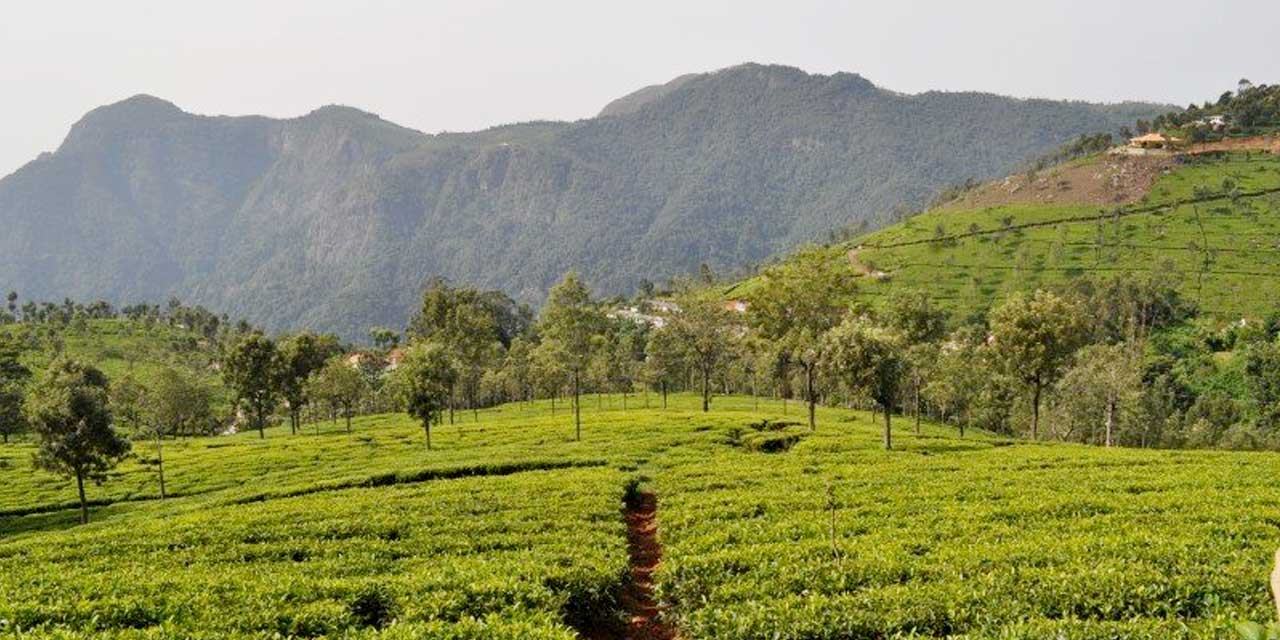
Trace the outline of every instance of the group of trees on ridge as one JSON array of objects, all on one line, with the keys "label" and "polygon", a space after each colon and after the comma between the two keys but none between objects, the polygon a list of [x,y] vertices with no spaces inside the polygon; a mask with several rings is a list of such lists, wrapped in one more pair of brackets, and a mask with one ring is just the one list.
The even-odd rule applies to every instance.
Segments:
[{"label": "group of trees on ridge", "polygon": [[[714,287],[685,282],[659,300],[637,296],[638,316],[597,300],[574,272],[555,286],[537,317],[505,296],[433,281],[404,335],[381,327],[370,332],[375,347],[353,353],[334,336],[305,332],[273,338],[255,330],[225,334],[220,373],[235,398],[235,422],[263,436],[279,415],[296,435],[307,420],[346,418],[347,431],[356,412],[403,411],[420,421],[428,449],[433,426],[457,419],[455,410],[542,399],[568,398],[574,436],[581,438],[583,395],[620,394],[624,411],[632,393],[659,393],[664,409],[668,391],[695,390],[708,411],[716,394],[739,394],[802,401],[809,429],[819,428],[815,408],[822,404],[871,409],[882,422],[884,448],[892,448],[894,413],[955,425],[1012,436],[1143,447],[1220,446],[1275,449],[1280,443],[1280,319],[1212,328],[1170,287],[1152,278],[1080,279],[1060,289],[1011,294],[985,314],[954,319],[923,291],[898,291],[874,307],[857,298],[853,273],[821,251],[804,251],[764,272],[746,300],[726,304]],[[61,355],[36,376],[21,363],[21,344],[0,337],[0,431],[7,437],[28,428],[37,438],[36,466],[77,479],[83,510],[85,481],[98,481],[130,448],[117,426],[137,440],[153,440],[160,493],[164,498],[162,441],[165,437],[209,432],[199,426],[214,423],[209,388],[187,372],[169,369],[145,382],[128,375],[110,382],[94,365]],[[1218,364],[1224,351],[1233,354],[1225,374]]]}]

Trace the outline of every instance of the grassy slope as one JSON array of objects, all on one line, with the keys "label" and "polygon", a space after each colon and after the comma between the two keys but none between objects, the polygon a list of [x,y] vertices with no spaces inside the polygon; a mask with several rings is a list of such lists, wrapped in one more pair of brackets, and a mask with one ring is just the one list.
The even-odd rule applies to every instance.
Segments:
[{"label": "grassy slope", "polygon": [[[863,294],[875,300],[894,288],[926,288],[945,305],[962,314],[982,310],[1011,291],[1033,289],[1089,274],[1159,273],[1169,277],[1188,299],[1198,302],[1204,312],[1221,318],[1260,317],[1275,309],[1274,291],[1280,278],[1280,157],[1236,154],[1223,161],[1181,167],[1159,178],[1141,203],[1120,207],[1060,204],[1018,204],[971,210],[933,210],[849,243],[825,248],[833,260],[846,260],[847,251],[861,244],[860,262],[889,274],[885,279],[861,278]],[[757,282],[749,279],[729,289],[728,296],[747,296]],[[1242,194],[1261,194],[1230,198],[1222,185],[1230,178]],[[1210,198],[1190,204],[1206,191]]]},{"label": "grassy slope", "polygon": [[216,349],[191,331],[162,324],[146,327],[142,323],[121,319],[74,322],[64,327],[54,327],[46,325],[0,325],[0,333],[21,336],[28,349],[23,356],[23,363],[37,374],[47,366],[54,351],[51,345],[55,337],[61,340],[66,354],[97,366],[112,380],[131,374],[144,384],[166,368],[182,369],[195,374],[212,389],[220,410],[230,403],[230,395],[223,385],[219,374],[209,366],[217,359]]},{"label": "grassy slope", "polygon": [[[879,451],[877,425],[860,413],[821,408],[816,435],[792,425],[785,431],[803,438],[789,451],[765,455],[734,446],[732,432],[762,418],[799,420],[797,405],[784,416],[778,403],[720,397],[710,415],[695,411],[696,397],[680,396],[669,410],[598,410],[587,400],[583,442],[573,442],[568,412],[510,405],[481,413],[481,421],[440,428],[428,453],[419,426],[397,415],[359,419],[353,435],[326,423],[320,432],[290,437],[277,429],[262,443],[249,434],[171,444],[165,460],[177,499],[124,502],[97,509],[93,525],[73,528],[64,507],[72,487],[27,468],[27,444],[5,449],[0,511],[53,511],[0,519],[0,619],[64,626],[68,637],[181,636],[199,631],[209,636],[341,633],[363,636],[346,605],[373,583],[389,589],[403,610],[386,637],[571,638],[564,619],[622,580],[627,554],[618,510],[626,479],[639,476],[658,492],[664,562],[658,573],[659,590],[688,638],[938,637],[951,633],[969,637],[1170,638],[1226,631],[1235,620],[1270,616],[1266,579],[1280,521],[1280,500],[1271,487],[1280,459],[1269,453],[1161,452],[1010,443],[979,434],[961,440],[949,429],[927,425],[917,437],[899,420],[898,451]],[[132,461],[94,497],[146,496],[154,491],[148,469]],[[837,506],[833,554],[828,489]],[[460,470],[485,476],[431,480]]]}]

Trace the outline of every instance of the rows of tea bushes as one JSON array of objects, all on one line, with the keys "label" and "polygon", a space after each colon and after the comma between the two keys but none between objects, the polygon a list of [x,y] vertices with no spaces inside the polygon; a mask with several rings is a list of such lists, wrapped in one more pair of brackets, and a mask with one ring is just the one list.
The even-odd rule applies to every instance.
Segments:
[{"label": "rows of tea bushes", "polygon": [[959,637],[966,638],[1134,638],[1233,637],[1237,620],[1267,620],[1275,614],[1266,585],[1274,549],[1280,542],[1280,495],[1273,488],[1280,463],[1270,454],[1184,453],[1093,449],[906,437],[897,453],[874,451],[871,437],[850,437],[847,425],[832,425],[779,455],[726,453],[704,464],[671,466],[657,481],[666,561],[659,571],[659,592],[687,639]]},{"label": "rows of tea bushes", "polygon": [[[36,638],[573,638],[620,621],[618,594],[627,579],[627,541],[620,511],[625,489],[637,478],[658,495],[659,540],[664,547],[656,594],[685,639],[964,638],[987,639],[1235,638],[1235,623],[1274,616],[1266,581],[1280,537],[1280,494],[1273,489],[1280,462],[1273,453],[1126,450],[1006,440],[925,423],[922,434],[901,427],[892,452],[880,450],[878,427],[865,413],[819,408],[817,432],[797,424],[799,407],[720,397],[705,415],[695,396],[676,396],[670,410],[598,410],[588,402],[581,443],[574,443],[570,415],[509,405],[481,414],[480,423],[442,428],[437,451],[426,452],[414,423],[400,416],[357,421],[355,432],[291,438],[232,437],[176,446],[172,466],[208,483],[175,499],[119,501],[96,509],[93,524],[74,528],[52,492],[22,503],[51,509],[0,519],[0,634]],[[41,484],[40,471],[5,475],[12,497]],[[749,446],[765,436],[788,439],[788,447]],[[125,469],[140,485],[146,469]]]},{"label": "rows of tea bushes", "polygon": [[361,636],[382,628],[395,629],[385,637],[480,638],[574,638],[568,623],[607,620],[619,609],[617,598],[628,569],[624,527],[618,516],[625,481],[622,472],[600,467],[433,481],[401,486],[339,490],[228,507],[195,500],[152,505],[110,522],[51,535],[22,537],[0,548],[0,632],[24,632],[23,637],[188,637],[215,638]]}]

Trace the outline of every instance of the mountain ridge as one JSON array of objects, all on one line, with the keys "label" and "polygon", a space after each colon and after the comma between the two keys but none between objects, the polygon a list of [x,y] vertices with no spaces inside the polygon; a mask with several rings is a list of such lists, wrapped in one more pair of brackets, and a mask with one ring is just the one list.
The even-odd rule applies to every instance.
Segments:
[{"label": "mountain ridge", "polygon": [[677,78],[670,90],[647,93],[604,116],[571,122],[533,121],[465,133],[425,134],[352,107],[330,105],[290,119],[190,114],[158,97],[140,95],[93,110],[73,126],[62,146],[0,180],[0,222],[13,231],[0,241],[0,284],[37,297],[107,298],[119,302],[179,298],[232,313],[273,329],[309,327],[358,337],[369,325],[405,323],[425,279],[438,276],[506,292],[534,304],[563,272],[575,267],[603,294],[629,292],[642,277],[656,280],[691,271],[703,262],[718,270],[735,270],[838,227],[860,222],[869,225],[894,206],[923,204],[936,190],[966,177],[990,178],[1076,134],[1118,126],[1164,108],[1151,105],[1110,106],[1003,98],[979,93],[896,95],[855,74],[814,75],[789,67],[750,64]]}]

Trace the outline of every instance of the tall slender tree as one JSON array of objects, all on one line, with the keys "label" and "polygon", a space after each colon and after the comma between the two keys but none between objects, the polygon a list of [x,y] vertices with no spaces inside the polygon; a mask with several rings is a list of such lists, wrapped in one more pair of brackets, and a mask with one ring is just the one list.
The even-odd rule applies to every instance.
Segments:
[{"label": "tall slender tree", "polygon": [[554,345],[564,357],[564,365],[569,372],[572,389],[575,430],[575,439],[581,440],[581,397],[582,380],[592,352],[592,338],[602,332],[604,317],[592,301],[589,289],[575,272],[569,272],[562,281],[552,288],[542,312],[539,325],[544,342]]}]

